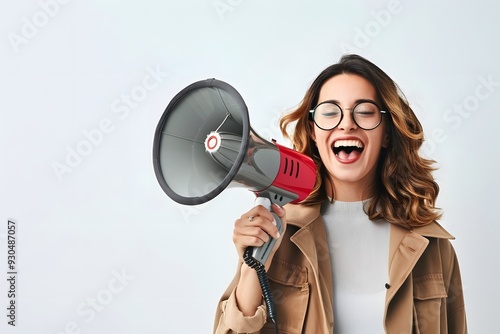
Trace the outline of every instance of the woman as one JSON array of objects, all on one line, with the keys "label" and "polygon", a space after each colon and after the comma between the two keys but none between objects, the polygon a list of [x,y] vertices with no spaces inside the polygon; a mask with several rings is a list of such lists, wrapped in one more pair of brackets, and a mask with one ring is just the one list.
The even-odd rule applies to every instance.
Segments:
[{"label": "woman", "polygon": [[[269,211],[261,206],[254,207],[236,221],[232,237],[241,260],[247,246],[260,246],[271,237],[279,239],[266,265],[276,306],[278,329],[284,333],[466,333],[467,329],[459,266],[450,240],[454,238],[436,222],[441,216],[434,203],[440,189],[432,176],[432,161],[420,157],[418,151],[423,142],[422,127],[397,85],[376,65],[357,55],[346,55],[339,62],[327,68],[315,79],[298,108],[281,120],[280,126],[286,137],[289,124],[296,125],[291,139],[296,150],[313,158],[317,166],[317,180],[311,195],[299,205],[287,205],[284,209],[274,206],[273,210],[287,226],[280,237]],[[254,270],[240,261],[236,275],[219,302],[214,332],[219,333],[274,333],[274,325],[267,319],[260,286]]]}]

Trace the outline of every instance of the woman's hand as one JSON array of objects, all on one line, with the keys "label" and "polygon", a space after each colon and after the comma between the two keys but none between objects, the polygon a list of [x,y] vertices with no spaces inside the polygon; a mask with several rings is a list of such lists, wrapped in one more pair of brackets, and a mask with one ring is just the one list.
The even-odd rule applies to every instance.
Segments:
[{"label": "woman's hand", "polygon": [[[257,205],[249,211],[243,214],[235,223],[233,234],[233,241],[236,247],[240,259],[242,259],[246,248],[250,246],[256,247],[260,247],[272,237],[278,240],[274,248],[273,253],[278,248],[281,241],[280,236],[274,217],[271,212],[261,205]],[[282,235],[286,229],[285,210],[274,203],[272,207],[273,212],[281,219],[283,228]]]},{"label": "woman's hand", "polygon": [[[256,247],[260,247],[272,237],[277,239],[276,243],[266,263],[266,271],[271,262],[273,256],[280,244],[282,239],[274,221],[274,217],[268,209],[263,206],[257,205],[239,218],[235,223],[235,227],[233,233],[233,241],[237,249],[238,254],[242,262],[246,248],[250,246]],[[250,316],[254,315],[258,307],[262,302],[262,291],[255,270],[243,263],[241,269],[241,275],[236,290],[236,298],[238,307],[245,316]],[[274,203],[272,209],[282,222],[282,230],[281,234],[284,234],[286,227],[285,210]]]}]

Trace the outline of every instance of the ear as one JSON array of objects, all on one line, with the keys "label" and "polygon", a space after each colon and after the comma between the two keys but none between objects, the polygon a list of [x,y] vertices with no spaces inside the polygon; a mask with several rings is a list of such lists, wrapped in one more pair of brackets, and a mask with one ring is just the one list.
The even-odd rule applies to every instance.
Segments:
[{"label": "ear", "polygon": [[389,146],[390,140],[390,136],[388,132],[386,132],[382,141],[382,146],[383,148],[387,148]]}]

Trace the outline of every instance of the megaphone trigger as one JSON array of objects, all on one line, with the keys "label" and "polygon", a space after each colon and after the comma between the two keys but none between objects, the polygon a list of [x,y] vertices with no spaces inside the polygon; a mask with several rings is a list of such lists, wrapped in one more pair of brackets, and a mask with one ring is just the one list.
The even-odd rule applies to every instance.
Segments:
[{"label": "megaphone trigger", "polygon": [[260,205],[264,207],[270,211],[271,211],[271,204],[272,204],[270,199],[265,197],[256,197],[254,201],[254,206],[256,206]]}]

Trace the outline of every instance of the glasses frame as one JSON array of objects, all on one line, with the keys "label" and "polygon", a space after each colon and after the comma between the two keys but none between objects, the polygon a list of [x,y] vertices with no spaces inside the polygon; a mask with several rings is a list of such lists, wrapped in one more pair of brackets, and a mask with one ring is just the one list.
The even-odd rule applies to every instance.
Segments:
[{"label": "glasses frame", "polygon": [[[327,100],[317,104],[314,108],[309,111],[312,119],[317,127],[323,130],[328,131],[332,130],[339,126],[342,121],[344,117],[344,111],[340,105],[336,102],[332,100]],[[334,127],[330,128],[324,128],[319,125],[316,121],[314,115],[317,108],[321,105],[327,103],[336,105],[339,109],[341,113],[341,116],[338,123]],[[356,125],[360,128],[367,131],[376,129],[382,122],[382,117],[380,117],[380,121],[372,128],[365,128],[359,125],[356,120],[354,116],[354,111],[357,106],[363,103],[370,103],[376,106],[379,110],[382,116],[388,113],[386,110],[382,110],[377,103],[371,100],[360,100],[351,108],[345,110],[350,110],[351,118]]]}]

